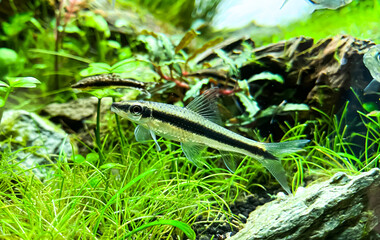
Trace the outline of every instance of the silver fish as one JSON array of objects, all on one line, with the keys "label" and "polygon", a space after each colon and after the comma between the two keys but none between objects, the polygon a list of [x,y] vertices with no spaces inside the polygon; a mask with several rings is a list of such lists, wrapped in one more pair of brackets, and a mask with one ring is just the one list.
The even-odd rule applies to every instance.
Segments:
[{"label": "silver fish", "polygon": [[364,93],[367,94],[374,93],[378,93],[380,89],[380,45],[376,45],[372,47],[364,54],[363,58],[363,62],[364,64],[370,72],[370,73],[373,78],[373,79],[367,86],[364,90]]},{"label": "silver fish", "polygon": [[290,189],[287,183],[285,171],[281,163],[279,156],[301,150],[308,140],[300,140],[277,143],[261,143],[244,137],[217,124],[220,120],[215,101],[218,91],[215,89],[210,89],[203,94],[197,97],[185,108],[173,105],[161,103],[144,101],[125,101],[113,103],[111,107],[112,111],[138,124],[135,130],[135,137],[138,142],[154,139],[157,150],[161,150],[156,139],[156,135],[180,142],[183,151],[187,159],[199,167],[203,164],[202,153],[209,147],[214,148],[219,150],[226,166],[233,172],[236,167],[233,159],[231,153],[247,155],[257,160],[266,167],[282,186],[286,192],[290,193]]},{"label": "silver fish", "polygon": [[[310,3],[311,3],[314,8],[314,10],[319,9],[337,9],[346,5],[350,4],[353,1],[351,0],[305,0]],[[281,9],[289,0],[285,0],[280,8]]]}]

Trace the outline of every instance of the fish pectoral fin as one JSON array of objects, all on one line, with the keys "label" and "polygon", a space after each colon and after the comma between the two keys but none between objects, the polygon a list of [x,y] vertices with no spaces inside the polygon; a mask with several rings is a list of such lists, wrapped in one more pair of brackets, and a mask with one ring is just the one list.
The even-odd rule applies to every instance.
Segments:
[{"label": "fish pectoral fin", "polygon": [[219,151],[224,162],[224,163],[230,172],[234,173],[236,170],[237,169],[236,164],[235,158],[236,154],[226,151],[220,150]]},{"label": "fish pectoral fin", "polygon": [[150,131],[151,136],[154,141],[156,146],[156,150],[159,151],[161,151],[161,149],[157,141],[155,133],[151,130]]},{"label": "fish pectoral fin", "polygon": [[202,165],[206,165],[207,166],[202,160],[202,153],[207,147],[204,145],[193,143],[186,143],[182,142],[181,145],[183,151],[187,159],[192,162],[192,163],[198,167],[202,167]]},{"label": "fish pectoral fin", "polygon": [[290,189],[288,185],[287,180],[286,173],[282,165],[280,160],[274,159],[258,159],[259,162],[271,173],[280,184],[286,192],[290,195],[291,193]]},{"label": "fish pectoral fin", "polygon": [[135,136],[137,142],[145,143],[148,141],[153,139],[156,145],[156,147],[157,151],[161,151],[161,149],[157,141],[156,136],[154,132],[141,126],[142,125],[138,125],[135,130],[134,132]]}]

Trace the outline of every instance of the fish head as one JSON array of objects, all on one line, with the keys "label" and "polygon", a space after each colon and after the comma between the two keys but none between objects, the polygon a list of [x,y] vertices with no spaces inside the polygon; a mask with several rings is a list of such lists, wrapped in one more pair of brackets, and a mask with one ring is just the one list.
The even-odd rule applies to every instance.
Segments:
[{"label": "fish head", "polygon": [[363,61],[365,65],[370,72],[372,77],[378,81],[380,82],[380,45],[375,45],[368,50],[367,53],[365,53],[363,57]]},{"label": "fish head", "polygon": [[121,117],[129,119],[129,120],[142,125],[145,126],[148,122],[151,116],[151,112],[152,112],[149,102],[143,101],[136,101],[132,100],[130,101],[126,101],[116,102],[111,105],[111,110]]}]

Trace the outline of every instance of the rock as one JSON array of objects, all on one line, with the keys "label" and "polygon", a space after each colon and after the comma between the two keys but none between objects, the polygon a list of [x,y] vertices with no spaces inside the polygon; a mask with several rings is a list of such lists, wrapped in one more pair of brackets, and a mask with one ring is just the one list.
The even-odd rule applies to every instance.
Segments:
[{"label": "rock", "polygon": [[26,169],[33,168],[33,171],[38,178],[45,178],[49,168],[41,167],[37,167],[35,166],[49,164],[56,162],[59,157],[61,151],[68,156],[72,156],[72,148],[70,140],[65,132],[57,127],[52,122],[37,115],[23,110],[11,110],[3,112],[4,113],[0,127],[0,150],[5,152],[9,145],[4,143],[7,139],[11,139],[10,145],[12,152],[17,151],[17,158]]},{"label": "rock", "polygon": [[[58,123],[62,124],[64,129],[68,132],[79,132],[84,126],[84,120],[92,119],[94,122],[96,115],[96,111],[98,100],[96,97],[91,97],[87,98],[81,98],[64,103],[53,103],[46,106],[41,112],[50,116],[52,121]],[[107,112],[109,112],[110,106],[112,102],[112,98],[108,97],[102,99],[101,114],[101,118]]]},{"label": "rock", "polygon": [[295,194],[295,196],[290,196],[275,200],[259,207],[251,213],[245,226],[235,235],[227,239],[230,240],[251,240],[260,239],[273,240],[290,239],[295,240],[300,239],[369,239],[369,235],[378,233],[379,228],[378,219],[380,215],[380,209],[378,208],[380,201],[380,169],[372,169],[370,171],[357,176],[350,177],[343,173],[337,173],[330,180],[312,185]]}]

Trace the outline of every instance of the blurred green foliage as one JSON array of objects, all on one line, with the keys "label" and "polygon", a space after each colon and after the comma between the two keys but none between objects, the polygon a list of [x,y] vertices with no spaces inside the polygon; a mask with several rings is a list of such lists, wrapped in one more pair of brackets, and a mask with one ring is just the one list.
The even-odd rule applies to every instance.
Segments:
[{"label": "blurred green foliage", "polygon": [[221,0],[206,0],[202,1],[190,0],[120,0],[117,2],[125,2],[140,7],[146,8],[157,17],[165,21],[173,23],[176,26],[184,28],[182,29],[187,29],[191,27],[191,25],[197,21],[208,22],[214,17],[216,13],[216,9]]},{"label": "blurred green foliage", "polygon": [[301,20],[287,26],[281,27],[282,33],[277,36],[273,36],[272,41],[276,41],[283,38],[287,39],[298,36],[304,36],[311,37],[317,40],[322,38],[339,34],[346,34],[354,36],[360,39],[370,39],[376,42],[380,42],[380,24],[379,26],[380,18],[380,0],[354,0],[353,2],[346,6],[336,10],[320,10],[316,11],[309,17],[304,20]]}]

